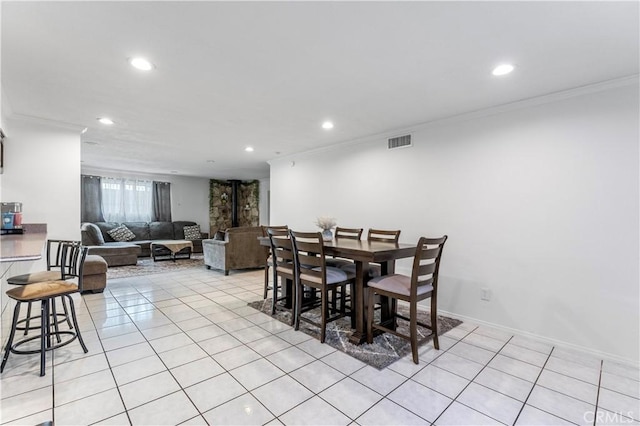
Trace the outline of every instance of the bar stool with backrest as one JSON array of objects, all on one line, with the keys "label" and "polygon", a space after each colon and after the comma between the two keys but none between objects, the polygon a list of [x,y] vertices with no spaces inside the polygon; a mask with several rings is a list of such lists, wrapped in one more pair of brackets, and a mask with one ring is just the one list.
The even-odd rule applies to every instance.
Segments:
[{"label": "bar stool with backrest", "polygon": [[[46,258],[47,268],[46,270],[9,277],[6,282],[11,285],[27,285],[42,282],[59,280],[62,276],[61,272],[63,244],[68,243],[80,243],[79,241],[65,240],[58,240],[48,239],[46,249]],[[41,317],[39,316],[31,316],[31,311],[32,305],[28,302],[26,318],[19,320],[20,324],[24,323],[24,327],[18,325],[17,330],[24,330],[24,334],[27,335],[30,329],[39,329],[41,326],[33,327],[30,326],[30,321]],[[52,307],[52,313],[54,321],[57,321],[59,316],[66,320],[69,327],[72,328],[69,318],[67,305],[64,299],[62,305],[64,314],[57,314],[55,306]]]},{"label": "bar stool with backrest", "polygon": [[[34,283],[17,287],[6,292],[7,296],[16,302],[10,334],[0,368],[0,373],[3,372],[9,357],[10,353],[21,354],[29,354],[40,353],[40,377],[45,375],[46,352],[67,345],[77,338],[84,352],[88,352],[79,330],[72,294],[82,292],[83,268],[88,249],[77,243],[63,243],[61,257],[61,279]],[[13,343],[18,323],[21,304],[41,301],[40,328],[40,335],[29,337]],[[73,331],[60,331],[56,320],[51,324],[51,310],[57,298],[66,299],[69,303],[70,315],[74,327]],[[41,340],[39,350],[25,350],[18,348],[24,344],[37,339]],[[71,336],[63,341],[59,340],[60,336]],[[52,345],[52,337],[56,337],[58,343]],[[69,281],[73,279],[77,282]]]},{"label": "bar stool with backrest", "polygon": [[[410,341],[414,363],[418,364],[418,345],[433,335],[434,348],[439,349],[437,326],[437,296],[439,269],[444,245],[448,237],[446,235],[440,238],[420,238],[416,249],[411,276],[396,274],[382,276],[371,279],[368,283],[367,343],[373,343],[373,330],[376,329],[396,335]],[[399,318],[409,322],[409,335],[404,335],[381,324],[374,324],[374,299],[377,294],[396,300],[408,301],[410,314],[408,318],[397,313],[397,303],[392,303],[392,320]],[[424,324],[417,321],[417,302],[431,297],[430,320],[430,325]],[[418,341],[417,325],[430,329],[431,333]]]},{"label": "bar stool with backrest", "polygon": [[[271,250],[268,250],[267,257],[265,263],[264,286],[263,299],[267,299],[268,295],[268,291],[274,289],[269,286],[269,271],[273,264],[273,260]],[[284,225],[285,226],[262,226],[263,236],[264,237],[268,238],[267,229],[270,228],[277,230],[281,230],[288,231],[288,226]]]},{"label": "bar stool with backrest", "polygon": [[[276,228],[268,227],[267,232],[270,243],[273,277],[272,307],[271,312],[273,316],[276,312],[276,305],[278,301],[290,300],[291,324],[294,325],[295,315],[295,295],[294,258],[292,245],[288,229],[280,227]],[[286,282],[292,283],[291,288],[291,293],[286,292]]]},{"label": "bar stool with backrest", "polygon": [[[326,335],[326,324],[346,316],[345,304],[346,286],[355,280],[355,274],[350,274],[338,268],[331,267],[326,265],[322,233],[297,232],[289,230],[293,247],[295,271],[295,293],[296,297],[295,310],[295,329],[299,330],[299,324],[301,320],[320,327],[320,342],[324,343]],[[315,304],[303,305],[304,287],[319,290],[321,297],[320,303],[321,309],[321,322],[318,323],[302,315],[316,306]],[[334,315],[330,317],[328,291],[339,287],[341,299],[340,311],[333,310]]]}]

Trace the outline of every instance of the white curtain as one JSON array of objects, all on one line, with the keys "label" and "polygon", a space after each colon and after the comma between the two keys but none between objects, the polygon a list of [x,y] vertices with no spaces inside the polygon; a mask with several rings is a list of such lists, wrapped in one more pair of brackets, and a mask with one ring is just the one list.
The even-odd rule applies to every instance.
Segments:
[{"label": "white curtain", "polygon": [[112,222],[151,222],[153,185],[152,181],[139,180],[122,178],[108,178],[104,177],[101,179],[102,193],[102,210],[105,221]]}]

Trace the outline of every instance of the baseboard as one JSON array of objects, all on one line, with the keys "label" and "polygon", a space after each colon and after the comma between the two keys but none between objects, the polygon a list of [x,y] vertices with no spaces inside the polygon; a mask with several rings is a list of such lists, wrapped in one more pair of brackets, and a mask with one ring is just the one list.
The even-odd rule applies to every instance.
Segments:
[{"label": "baseboard", "polygon": [[[577,345],[563,341],[542,336],[532,333],[516,329],[466,316],[447,311],[439,310],[439,314],[458,319],[464,322],[470,322],[475,324],[494,328],[512,334],[531,338],[556,346],[577,350],[594,356],[600,359],[612,361],[629,365],[640,368],[640,364],[639,360],[635,360],[622,357],[612,354]],[[428,310],[427,306],[418,304],[418,308],[424,310]]]}]

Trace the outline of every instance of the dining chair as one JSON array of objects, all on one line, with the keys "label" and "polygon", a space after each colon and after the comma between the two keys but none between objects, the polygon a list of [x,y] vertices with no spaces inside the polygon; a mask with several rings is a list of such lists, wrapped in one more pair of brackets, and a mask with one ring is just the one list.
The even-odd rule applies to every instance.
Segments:
[{"label": "dining chair", "polygon": [[[437,293],[440,262],[444,245],[448,237],[446,235],[440,238],[431,238],[421,237],[418,242],[414,259],[411,276],[396,274],[382,276],[371,279],[368,283],[367,343],[373,343],[373,330],[376,329],[396,335],[410,341],[414,363],[418,364],[418,345],[433,336],[434,349],[439,349],[437,326]],[[392,300],[391,315],[385,324],[391,323],[395,326],[397,317],[409,322],[409,335],[402,334],[395,330],[387,327],[381,323],[374,324],[374,299],[376,295],[385,296]],[[417,316],[417,302],[431,297],[430,324],[418,323]],[[402,300],[409,303],[409,314],[408,318],[397,313],[397,300]],[[418,325],[430,330],[432,332],[418,341]]]},{"label": "dining chair", "polygon": [[[336,227],[334,237],[337,240],[341,239],[345,239],[360,240],[363,232],[363,228],[348,228]],[[333,257],[326,258],[327,266],[336,267],[340,267],[348,265],[353,265],[353,261],[346,259],[337,258]]]},{"label": "dining chair", "polygon": [[[265,263],[264,278],[264,284],[263,299],[267,299],[268,295],[268,291],[274,289],[268,285],[270,280],[269,273],[270,269],[273,265],[273,262],[271,250],[269,248],[267,255]],[[286,230],[287,232],[288,228],[285,224],[284,226],[262,226],[263,237],[268,238],[267,229],[270,228],[278,230]]]},{"label": "dining chair", "polygon": [[[320,342],[324,343],[326,336],[326,324],[346,316],[345,296],[346,292],[346,285],[355,281],[355,274],[350,274],[338,268],[327,266],[325,258],[323,241],[321,233],[298,232],[289,230],[293,247],[296,296],[295,310],[295,330],[299,330],[299,325],[301,320],[320,327]],[[304,287],[319,290],[320,294],[321,319],[320,324],[302,314],[316,307],[312,304],[303,306]],[[329,291],[339,287],[341,300],[339,312],[335,309],[329,310]]]},{"label": "dining chair", "polygon": [[[82,292],[83,269],[88,249],[77,242],[72,243],[63,243],[61,251],[61,279],[39,282],[16,287],[6,292],[7,296],[16,302],[13,316],[11,329],[0,368],[0,373],[3,372],[10,354],[29,354],[40,353],[40,377],[45,375],[46,352],[51,351],[66,345],[77,339],[85,353],[89,352],[83,340],[78,326],[73,299],[71,295]],[[21,304],[41,301],[40,330],[40,335],[25,338],[13,344],[13,342],[17,328]],[[58,298],[65,299],[69,302],[70,316],[73,323],[73,330],[65,331],[60,331],[56,320],[51,323],[52,308]],[[38,350],[19,349],[21,346],[35,340],[40,340],[40,346]],[[60,336],[71,336],[62,342]],[[57,343],[52,343],[52,337],[56,337]]]},{"label": "dining chair", "polygon": [[[11,285],[22,286],[41,282],[58,280],[62,279],[62,273],[61,269],[63,262],[62,263],[63,244],[81,243],[79,241],[47,239],[46,248],[46,270],[40,271],[9,277],[6,282]],[[28,334],[29,330],[39,329],[40,325],[33,327],[29,325],[32,320],[40,319],[40,315],[31,316],[32,303],[27,303],[27,312],[25,317],[19,321],[19,324],[24,324],[24,326],[17,326],[17,330],[24,330],[24,335]],[[72,328],[69,318],[67,305],[63,298],[62,305],[64,314],[57,314],[55,306],[52,307],[52,313],[54,321],[58,321],[58,317],[67,322],[68,326]]]},{"label": "dining chair", "polygon": [[[272,291],[272,306],[271,313],[273,316],[276,312],[276,306],[277,302],[288,299],[290,300],[291,304],[290,310],[291,314],[291,320],[290,324],[293,325],[295,318],[295,293],[296,287],[294,273],[294,257],[292,243],[290,238],[289,231],[286,227],[267,227],[267,234],[269,238],[271,255],[271,266],[273,278]],[[287,280],[291,283],[291,294],[287,294],[286,285]]]}]

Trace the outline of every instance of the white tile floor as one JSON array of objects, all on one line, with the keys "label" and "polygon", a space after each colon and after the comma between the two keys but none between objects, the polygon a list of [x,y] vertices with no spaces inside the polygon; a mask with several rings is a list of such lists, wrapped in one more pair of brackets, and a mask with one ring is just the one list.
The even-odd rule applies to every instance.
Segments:
[{"label": "white tile floor", "polygon": [[[465,323],[441,337],[441,350],[435,351],[429,343],[421,349],[419,366],[406,357],[381,372],[246,306],[248,301],[261,299],[263,271],[248,271],[227,276],[200,268],[185,272],[111,280],[105,293],[77,298],[80,327],[90,352],[84,355],[77,341],[48,355],[46,377],[39,377],[38,357],[13,355],[0,379],[1,391],[0,423],[35,425],[52,419],[57,426],[85,424],[121,425],[126,424],[297,424],[366,425],[587,424],[596,425],[611,424],[640,425],[640,370],[527,338]],[[3,336],[7,336],[9,308],[3,319]]]}]

